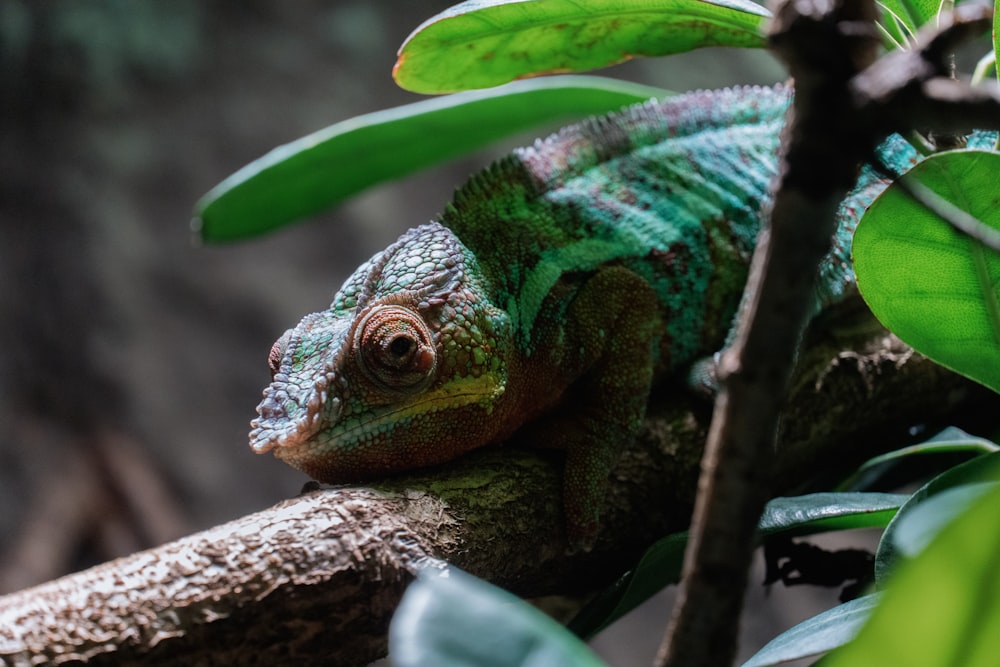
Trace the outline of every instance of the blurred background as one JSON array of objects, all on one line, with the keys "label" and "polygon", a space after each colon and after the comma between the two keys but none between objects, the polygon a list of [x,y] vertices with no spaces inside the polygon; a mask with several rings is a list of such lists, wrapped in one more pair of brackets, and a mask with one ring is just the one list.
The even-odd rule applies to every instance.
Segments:
[{"label": "blurred background", "polygon": [[[275,0],[91,0],[68,3],[40,0],[0,1],[0,592],[12,591],[265,508],[298,492],[306,477],[268,456],[254,456],[247,445],[248,424],[269,377],[266,360],[272,342],[305,314],[324,308],[347,274],[405,229],[433,218],[468,175],[531,136],[521,136],[481,154],[375,189],[319,219],[258,239],[225,246],[198,246],[188,227],[196,200],[224,177],[274,147],[348,117],[421,99],[394,86],[390,74],[396,50],[411,30],[451,2]],[[785,73],[766,53],[710,49],[672,58],[628,63],[604,73],[680,91],[742,83],[774,83]],[[603,652],[621,665],[636,650],[646,663],[658,644],[665,606],[650,621],[604,640]]]}]

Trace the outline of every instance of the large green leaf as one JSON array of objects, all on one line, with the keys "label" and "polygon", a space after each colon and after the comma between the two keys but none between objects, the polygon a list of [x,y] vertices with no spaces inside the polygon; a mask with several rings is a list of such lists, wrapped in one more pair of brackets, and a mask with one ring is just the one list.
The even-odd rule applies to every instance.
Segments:
[{"label": "large green leaf", "polygon": [[994,482],[1000,479],[1000,452],[993,452],[956,466],[936,476],[910,496],[890,522],[883,533],[875,557],[875,573],[876,581],[880,586],[884,584],[899,561],[907,553],[912,554],[913,549],[907,549],[904,544],[913,544],[912,535],[915,531],[912,524],[907,530],[911,533],[901,541],[897,533],[907,521],[907,516],[928,499],[951,489],[988,482]]},{"label": "large green leaf", "polygon": [[965,484],[947,489],[917,504],[902,516],[892,536],[897,552],[906,558],[912,558],[921,552],[941,530],[984,495],[996,488],[1000,483],[994,481]]},{"label": "large green leaf", "polygon": [[978,501],[973,508],[943,530],[921,554],[894,574],[881,600],[854,641],[828,655],[823,667],[996,667],[1000,650],[1000,531],[1000,490]]},{"label": "large green leaf", "polygon": [[876,593],[864,596],[840,605],[808,619],[784,632],[769,642],[741,666],[743,667],[769,667],[791,661],[821,654],[842,646],[854,638],[879,600],[881,595]]},{"label": "large green leaf", "polygon": [[[776,498],[768,503],[758,525],[759,536],[764,537],[779,535],[802,535],[837,530],[886,526],[909,496],[904,495],[876,493],[818,493],[794,497]],[[571,630],[584,637],[592,636],[645,601],[665,587],[679,581],[688,534],[683,532],[664,537],[648,549],[634,570],[606,591],[596,597],[570,624]]]},{"label": "large green leaf", "polygon": [[204,241],[217,242],[255,235],[320,212],[373,185],[474,150],[500,138],[544,123],[611,111],[636,102],[666,95],[666,91],[623,81],[594,76],[567,76],[521,82],[490,90],[470,92],[420,102],[352,118],[275,149],[231,175],[202,198],[197,205],[195,226]]},{"label": "large green leaf", "polygon": [[539,74],[582,71],[611,65],[636,56],[662,56],[708,46],[763,47],[764,39],[759,28],[768,11],[749,0],[600,0],[472,0],[450,8],[421,24],[401,46],[393,76],[404,89],[425,93],[442,93],[488,87]]},{"label": "large green leaf", "polygon": [[605,664],[589,648],[554,620],[511,594],[450,566],[445,572],[424,570],[406,592],[392,620],[389,635],[390,658],[394,667],[598,667]]},{"label": "large green leaf", "polygon": [[[1000,392],[1000,255],[959,231],[935,213],[911,198],[897,182],[885,190],[864,215],[855,233],[853,255],[859,290],[879,320],[913,348],[947,367]],[[903,178],[916,180],[952,204],[994,229],[1000,229],[1000,189],[997,185],[997,175],[1000,171],[1000,154],[976,149],[938,153],[917,164]]]}]

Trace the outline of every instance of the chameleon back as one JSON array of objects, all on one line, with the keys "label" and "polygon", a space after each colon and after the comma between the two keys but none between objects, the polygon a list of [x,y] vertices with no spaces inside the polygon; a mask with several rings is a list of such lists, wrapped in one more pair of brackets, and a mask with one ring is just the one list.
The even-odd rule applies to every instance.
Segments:
[{"label": "chameleon back", "polygon": [[[529,346],[533,324],[547,294],[562,276],[620,263],[644,277],[656,290],[666,328],[660,342],[659,370],[671,370],[716,351],[725,340],[745,284],[749,263],[778,168],[780,137],[793,92],[785,86],[700,91],[630,107],[621,112],[575,124],[514,154],[471,179],[457,194],[441,219],[477,257],[495,292],[493,299],[510,313],[521,345]],[[851,237],[858,218],[886,184],[866,167],[853,194],[843,203],[835,245],[823,265],[816,308],[840,299],[855,283],[849,261]],[[917,155],[907,143],[894,136],[880,149],[899,170],[914,162]]]},{"label": "chameleon back", "polygon": [[713,351],[725,335],[741,293],[769,187],[777,168],[777,150],[790,92],[780,87],[700,92],[630,107],[616,114],[573,125],[514,154],[473,179],[459,191],[441,219],[476,256],[496,292],[494,300],[510,313],[521,344],[530,345],[531,330],[546,296],[561,277],[614,264],[624,265],[647,280],[656,290],[666,326],[661,339],[659,366],[671,368]]}]

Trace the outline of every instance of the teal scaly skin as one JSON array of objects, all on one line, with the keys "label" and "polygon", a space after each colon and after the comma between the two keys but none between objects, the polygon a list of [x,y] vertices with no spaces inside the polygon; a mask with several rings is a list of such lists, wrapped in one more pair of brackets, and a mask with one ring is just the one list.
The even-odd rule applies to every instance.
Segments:
[{"label": "teal scaly skin", "polygon": [[[356,270],[337,293],[329,309],[309,315],[276,342],[269,356],[272,378],[251,427],[250,445],[257,453],[269,452],[324,483],[354,482],[448,461],[470,450],[517,435],[520,441],[565,450],[564,501],[570,544],[589,546],[598,534],[601,499],[619,452],[636,437],[653,382],[717,351],[723,345],[742,294],[768,191],[777,171],[780,134],[790,98],[789,89],[751,87],[693,93],[631,107],[619,113],[573,125],[531,147],[520,149],[469,180],[437,221],[414,228]],[[839,300],[854,284],[847,254],[855,222],[885,184],[866,171],[842,208],[834,248],[823,267],[817,303]],[[897,169],[917,159],[902,140],[883,147]]]}]

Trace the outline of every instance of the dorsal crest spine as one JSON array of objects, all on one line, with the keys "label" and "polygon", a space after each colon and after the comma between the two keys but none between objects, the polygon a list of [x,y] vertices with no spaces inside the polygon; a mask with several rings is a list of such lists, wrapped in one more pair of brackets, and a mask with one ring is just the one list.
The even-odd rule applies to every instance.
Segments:
[{"label": "dorsal crest spine", "polygon": [[534,199],[566,180],[583,174],[588,170],[626,154],[638,147],[653,145],[674,137],[695,135],[700,131],[756,122],[763,117],[771,118],[783,114],[791,98],[791,88],[780,85],[772,87],[741,86],[717,90],[701,90],[660,100],[652,100],[626,107],[619,112],[590,118],[565,127],[546,138],[536,140],[533,146],[517,149],[476,174],[457,190],[451,203],[447,205],[440,219],[447,226],[455,228],[455,223],[465,215],[517,187],[523,189],[525,199]]},{"label": "dorsal crest spine", "polygon": [[674,137],[694,135],[701,131],[757,122],[761,118],[784,113],[791,98],[791,90],[783,86],[770,87],[744,86],[715,90],[701,90],[679,96],[632,105],[617,113],[591,118],[566,127],[544,139],[539,139],[530,147],[517,149],[514,153],[526,166],[532,182],[546,190],[568,179],[581,175],[589,169],[642,147],[659,143]]}]

